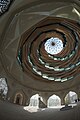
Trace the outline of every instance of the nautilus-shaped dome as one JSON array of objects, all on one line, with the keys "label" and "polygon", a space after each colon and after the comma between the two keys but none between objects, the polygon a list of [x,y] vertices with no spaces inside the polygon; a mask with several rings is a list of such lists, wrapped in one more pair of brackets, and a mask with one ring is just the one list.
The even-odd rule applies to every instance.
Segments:
[{"label": "nautilus-shaped dome", "polygon": [[61,82],[65,81],[70,80],[79,74],[80,70],[80,26],[79,22],[65,18],[57,17],[47,17],[45,18],[33,26],[28,30],[23,33],[21,37],[18,49],[17,58],[24,72],[29,75],[35,78],[37,77],[38,79],[42,78],[42,80],[55,81],[61,81]]}]

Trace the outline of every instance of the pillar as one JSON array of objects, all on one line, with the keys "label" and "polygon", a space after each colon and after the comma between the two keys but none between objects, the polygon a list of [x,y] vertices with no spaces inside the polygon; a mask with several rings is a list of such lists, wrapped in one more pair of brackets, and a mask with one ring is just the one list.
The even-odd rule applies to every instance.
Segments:
[{"label": "pillar", "polygon": [[64,97],[61,97],[61,105],[65,105],[65,101]]}]

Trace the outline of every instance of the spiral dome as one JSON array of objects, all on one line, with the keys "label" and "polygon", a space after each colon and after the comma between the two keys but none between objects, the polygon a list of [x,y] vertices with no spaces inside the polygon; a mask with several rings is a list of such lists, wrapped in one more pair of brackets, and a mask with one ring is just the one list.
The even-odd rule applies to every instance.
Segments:
[{"label": "spiral dome", "polygon": [[58,92],[70,89],[75,87],[79,85],[80,83],[80,74],[79,76],[80,70],[80,18],[79,5],[77,1],[73,0],[67,1],[59,0],[55,1],[49,0],[40,0],[36,1],[34,0],[29,2],[29,1],[22,0],[16,1],[18,0],[11,0],[5,1],[7,0],[1,0],[0,23],[1,28],[0,33],[0,39],[1,37],[0,46],[0,72],[2,77],[5,78],[10,79],[9,82],[16,83],[16,82],[23,86],[32,90],[36,90],[44,92],[54,92],[52,91]]},{"label": "spiral dome", "polygon": [[79,46],[80,48],[80,37],[79,35],[80,25],[78,22],[64,18],[54,17],[47,17],[35,25],[33,26],[28,30],[21,36],[20,45],[18,51],[18,60],[24,71],[25,72],[34,77],[43,78],[43,80],[59,81],[61,82],[65,81],[70,80],[76,76],[79,75],[80,69],[80,54],[79,56],[80,51]]}]

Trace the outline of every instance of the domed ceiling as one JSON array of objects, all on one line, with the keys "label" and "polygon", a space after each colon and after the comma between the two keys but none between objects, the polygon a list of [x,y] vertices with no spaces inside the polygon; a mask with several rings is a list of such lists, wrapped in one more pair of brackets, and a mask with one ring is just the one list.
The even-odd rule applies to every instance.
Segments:
[{"label": "domed ceiling", "polygon": [[61,82],[69,80],[73,78],[77,75],[79,74],[80,70],[80,40],[79,35],[80,27],[79,23],[72,20],[62,18],[54,17],[48,17],[38,23],[32,27],[21,36],[20,47],[19,45],[18,54],[18,60],[24,71],[31,76],[35,77],[38,79],[41,77],[45,80],[61,81]]},{"label": "domed ceiling", "polygon": [[[0,24],[2,27],[5,26],[1,38],[2,39],[0,47],[1,51],[1,62],[6,72],[12,79],[16,80],[21,84],[27,87],[29,87],[33,89],[46,91],[56,91],[70,87],[74,86],[79,83],[80,63],[80,25],[79,21],[80,19],[79,6],[75,3],[71,1],[69,2],[63,2],[55,1],[57,2],[49,1],[40,1],[34,2],[34,0],[33,1],[32,3],[28,4],[26,0],[23,4],[23,0],[17,1],[15,0],[11,7],[10,11],[3,16],[1,20],[3,21],[4,19],[4,25]],[[16,1],[16,7],[15,5],[14,7],[15,3]],[[5,20],[6,17],[6,22]]]}]

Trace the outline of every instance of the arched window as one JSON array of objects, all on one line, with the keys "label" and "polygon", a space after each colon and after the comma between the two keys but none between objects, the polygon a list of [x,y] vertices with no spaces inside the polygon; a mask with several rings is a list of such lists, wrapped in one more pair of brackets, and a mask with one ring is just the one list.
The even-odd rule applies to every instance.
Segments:
[{"label": "arched window", "polygon": [[38,107],[39,103],[39,99],[38,101],[39,95],[37,94],[35,95],[33,95],[30,99],[30,106],[33,106]]},{"label": "arched window", "polygon": [[47,106],[49,107],[60,106],[61,104],[61,100],[58,96],[54,95],[50,96],[52,97],[49,97]]},{"label": "arched window", "polygon": [[29,106],[38,107],[39,105],[39,100],[40,98],[42,102],[43,101],[42,97],[41,97],[37,94],[35,95],[34,95],[30,98],[30,102]]},{"label": "arched window", "polygon": [[8,88],[7,83],[5,78],[0,78],[0,97],[4,99],[5,100],[8,92]]},{"label": "arched window", "polygon": [[68,104],[77,102],[78,97],[76,93],[71,91],[66,95],[65,99],[65,103]]},{"label": "arched window", "polygon": [[22,105],[23,103],[23,95],[21,93],[17,93],[15,96],[14,100],[14,104],[15,103],[19,105]]}]

